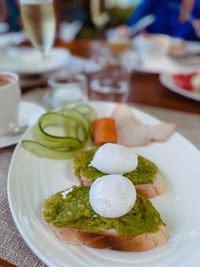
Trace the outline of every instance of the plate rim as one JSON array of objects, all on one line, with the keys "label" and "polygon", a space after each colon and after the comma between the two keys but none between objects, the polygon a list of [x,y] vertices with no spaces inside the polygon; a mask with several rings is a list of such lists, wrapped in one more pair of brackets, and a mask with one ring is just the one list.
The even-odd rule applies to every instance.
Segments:
[{"label": "plate rim", "polygon": [[[45,69],[37,71],[33,70],[32,71],[27,69],[25,70],[25,68],[24,69],[23,71],[20,70],[17,71],[11,70],[11,72],[15,72],[19,75],[27,76],[30,75],[41,75],[46,73],[50,73],[59,69],[63,67],[64,65],[63,63],[61,67],[61,63],[59,67],[56,67],[46,70]],[[54,47],[50,50],[56,50],[65,52],[66,58],[68,60],[72,54],[71,53],[69,49],[61,47]],[[36,50],[32,47],[29,47],[29,49]],[[26,71],[24,73],[24,70]],[[27,50],[27,47],[26,48]]]},{"label": "plate rim", "polygon": [[[173,74],[177,74],[177,72],[170,73],[168,72],[164,72],[159,75],[159,79],[162,85],[169,90],[180,95],[185,97],[199,102],[200,100],[200,94],[184,90],[184,89],[176,85],[174,84],[176,83],[170,83],[172,82],[168,80],[170,79],[174,79],[172,77]],[[187,73],[191,73],[191,71],[187,71],[189,72],[181,72],[181,74]]]},{"label": "plate rim", "polygon": [[[12,168],[15,157],[16,154],[21,144],[21,140],[23,140],[24,135],[34,127],[34,125],[27,129],[27,130],[20,139],[20,140],[15,148],[12,156],[11,159],[8,172],[7,187],[7,193],[9,208],[14,222],[18,231],[26,244],[39,259],[49,266],[53,266],[51,261],[48,260],[47,256],[45,256],[36,249],[34,247],[31,242],[30,242],[28,237],[23,233],[23,229],[21,228],[19,223],[17,219],[16,218],[11,202],[10,189],[9,191],[11,181],[10,180]],[[189,145],[197,152],[199,153],[200,151],[196,146],[181,134],[177,131],[173,134],[176,134],[178,138],[180,138]],[[135,110],[140,112],[142,114],[147,115],[154,119],[158,122],[162,121],[158,119],[155,116],[151,115],[144,111],[140,110],[140,108],[134,107],[134,104],[127,103],[131,108]],[[113,104],[117,104],[119,103],[108,101],[88,101],[88,105],[90,103],[94,104],[97,103],[109,104],[107,105]],[[65,266],[71,266],[66,264]]]}]

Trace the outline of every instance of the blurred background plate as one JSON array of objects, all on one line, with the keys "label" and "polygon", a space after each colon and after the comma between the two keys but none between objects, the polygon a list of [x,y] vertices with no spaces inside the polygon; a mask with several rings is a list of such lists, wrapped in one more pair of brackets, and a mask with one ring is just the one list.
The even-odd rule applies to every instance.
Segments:
[{"label": "blurred background plate", "polygon": [[167,55],[163,56],[159,60],[155,60],[153,56],[152,57],[148,56],[148,61],[142,62],[139,59],[136,52],[129,50],[131,51],[126,51],[123,56],[122,60],[124,64],[128,69],[132,71],[136,71],[148,73],[153,73],[157,74],[165,72],[191,72],[196,70],[200,70],[200,56],[198,55],[194,55],[190,57],[182,57],[174,58]]},{"label": "blurred background plate", "polygon": [[14,72],[24,75],[41,74],[48,72],[57,70],[65,65],[70,56],[70,52],[66,49],[58,48],[53,48],[45,59],[42,56],[38,51],[33,48],[23,47],[16,48],[12,47],[7,50],[3,53],[0,53],[0,70]]},{"label": "blurred background plate", "polygon": [[176,93],[188,98],[198,101],[200,101],[200,94],[190,91],[184,90],[184,89],[179,87],[176,85],[172,76],[174,74],[170,73],[164,73],[159,76],[159,78],[161,83],[168,89]]},{"label": "blurred background plate", "polygon": [[[24,31],[19,31],[21,32],[9,32],[1,34],[0,35],[0,52],[2,52],[2,49],[7,49],[13,45],[17,45],[22,42],[26,40],[26,35]],[[1,22],[0,25],[1,27]]]}]

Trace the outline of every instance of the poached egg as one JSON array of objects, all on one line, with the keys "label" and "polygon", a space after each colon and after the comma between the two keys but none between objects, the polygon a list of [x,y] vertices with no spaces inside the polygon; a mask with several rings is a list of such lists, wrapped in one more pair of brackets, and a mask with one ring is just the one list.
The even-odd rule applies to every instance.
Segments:
[{"label": "poached egg", "polygon": [[109,174],[122,174],[130,172],[136,169],[138,164],[138,155],[130,149],[121,145],[109,143],[102,145],[97,151],[94,156],[94,157],[89,166],[91,166],[104,173]]},{"label": "poached egg", "polygon": [[121,175],[115,175],[107,175],[99,178],[95,180],[90,189],[89,196],[89,200],[92,207],[94,211],[98,214],[103,217],[110,218],[115,218],[120,217],[128,213],[133,207],[135,203],[136,199],[136,191],[134,186],[132,182],[127,178]]}]

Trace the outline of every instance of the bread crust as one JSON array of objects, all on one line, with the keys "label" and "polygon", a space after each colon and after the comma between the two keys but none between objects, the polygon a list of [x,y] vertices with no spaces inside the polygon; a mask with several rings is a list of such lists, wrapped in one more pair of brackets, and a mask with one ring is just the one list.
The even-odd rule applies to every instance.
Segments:
[{"label": "bread crust", "polygon": [[165,226],[160,226],[159,231],[155,233],[142,234],[133,236],[121,236],[116,233],[110,232],[109,231],[97,233],[92,233],[86,230],[66,227],[61,227],[61,228],[53,226],[49,223],[50,228],[55,232],[56,236],[66,242],[71,244],[76,245],[84,244],[92,248],[107,249],[122,251],[138,252],[145,251],[158,246],[165,244],[168,240],[169,235],[167,230]]},{"label": "bread crust", "polygon": [[161,173],[159,169],[157,167],[157,173],[153,184],[149,184],[135,185],[136,191],[142,195],[146,198],[149,199],[149,198],[153,198],[157,196],[162,195],[165,193],[166,193],[167,187],[164,177]]},{"label": "bread crust", "polygon": [[[132,236],[121,236],[114,230],[97,233],[92,233],[87,230],[67,227],[56,227],[49,223],[51,230],[55,233],[57,237],[66,242],[75,245],[79,245],[83,244],[88,246],[92,248],[107,249],[115,250],[120,251],[135,252],[139,252],[148,250],[157,246],[163,245],[167,242],[169,237],[168,232],[165,226],[160,226],[159,231],[155,233],[146,233],[138,235]],[[162,175],[158,169],[154,185],[148,184],[140,185],[136,186],[136,191],[143,195],[144,197],[149,198],[162,194],[166,191],[166,184],[164,179]],[[82,185],[91,185],[93,181],[80,176],[78,173],[77,177],[79,181]],[[74,159],[72,162],[72,168],[75,173]]]},{"label": "bread crust", "polygon": [[[149,199],[149,198],[153,198],[157,196],[161,195],[165,193],[167,189],[167,186],[164,177],[158,168],[157,169],[157,173],[153,184],[147,184],[135,185],[136,191],[146,198]],[[89,186],[94,182],[91,180],[81,176],[79,172],[78,174],[75,174],[78,179],[81,185]],[[74,172],[75,173],[75,158],[80,157],[83,152],[82,152],[75,156],[75,157],[72,161],[72,169]]]}]

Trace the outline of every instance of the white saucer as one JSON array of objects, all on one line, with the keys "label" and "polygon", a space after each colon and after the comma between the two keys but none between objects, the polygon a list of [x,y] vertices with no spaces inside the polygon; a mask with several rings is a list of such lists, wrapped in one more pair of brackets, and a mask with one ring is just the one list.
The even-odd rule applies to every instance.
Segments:
[{"label": "white saucer", "polygon": [[[18,122],[20,126],[30,126],[34,124],[42,114],[46,112],[46,110],[41,106],[37,104],[29,102],[22,101],[20,102],[19,111]],[[13,136],[0,136],[0,148],[2,148],[10,146],[16,144],[21,138],[24,133],[21,133],[21,134]]]}]

